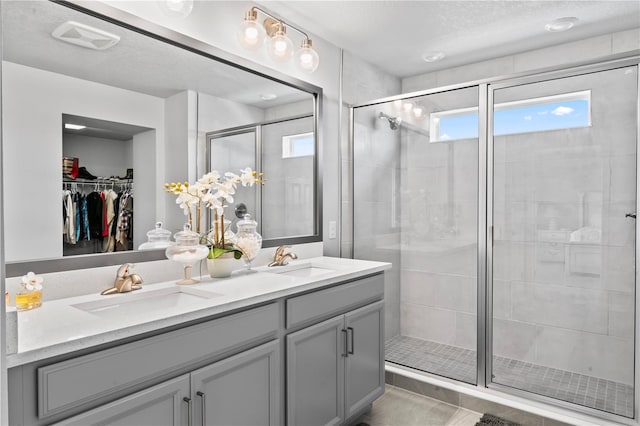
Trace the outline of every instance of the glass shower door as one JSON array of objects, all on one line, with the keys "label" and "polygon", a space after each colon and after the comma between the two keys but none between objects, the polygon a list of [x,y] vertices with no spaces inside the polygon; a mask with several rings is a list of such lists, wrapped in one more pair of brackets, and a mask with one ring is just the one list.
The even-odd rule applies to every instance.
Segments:
[{"label": "glass shower door", "polygon": [[358,108],[354,112],[354,258],[393,262],[393,269],[387,273],[385,293],[386,310],[386,361],[474,384],[477,380],[477,328],[478,154],[478,111],[479,89],[475,86]]},{"label": "glass shower door", "polygon": [[493,103],[492,211],[489,216],[493,228],[493,242],[490,255],[492,263],[492,383],[628,417],[633,417],[634,368],[635,256],[636,169],[638,72],[635,66],[526,84],[494,86]]}]

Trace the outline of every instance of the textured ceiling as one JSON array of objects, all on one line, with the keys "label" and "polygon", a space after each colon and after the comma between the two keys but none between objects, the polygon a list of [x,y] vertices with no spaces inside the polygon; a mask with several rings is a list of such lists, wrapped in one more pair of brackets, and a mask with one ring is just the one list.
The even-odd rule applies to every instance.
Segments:
[{"label": "textured ceiling", "polygon": [[[640,27],[640,1],[591,0],[555,1],[551,0],[503,1],[446,1],[260,1],[260,4],[287,20],[353,53],[395,76],[405,77],[545,47],[612,32]],[[543,27],[551,20],[570,16],[579,18],[575,28],[559,33],[548,33]],[[429,64],[420,59],[428,51],[444,51],[447,56],[443,61]]]}]

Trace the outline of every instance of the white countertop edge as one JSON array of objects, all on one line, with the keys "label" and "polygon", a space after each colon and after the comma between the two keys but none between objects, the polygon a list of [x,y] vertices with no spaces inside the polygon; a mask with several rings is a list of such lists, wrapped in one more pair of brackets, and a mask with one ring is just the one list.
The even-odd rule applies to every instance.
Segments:
[{"label": "white countertop edge", "polygon": [[[347,281],[382,272],[393,266],[389,263],[325,257],[320,257],[298,261],[297,263],[314,262],[332,264],[342,264],[349,263],[352,268],[345,268],[327,276],[303,278],[280,277],[289,281],[290,285],[286,288],[273,291],[269,290],[249,296],[179,313],[165,318],[143,320],[139,323],[117,328],[67,341],[62,341],[46,346],[7,355],[6,360],[7,368],[10,368],[110,343],[116,341],[142,335],[186,323],[240,309],[245,309],[255,305],[263,304],[310,290],[320,289],[343,281]],[[212,280],[206,279],[201,283],[187,287],[216,292],[216,286],[233,285],[234,277],[226,279]],[[171,282],[148,285],[153,288],[169,287],[176,284]],[[84,301],[88,296],[81,296],[68,299],[70,305],[79,299]],[[255,278],[263,277],[268,273],[263,272]],[[292,267],[297,262],[291,262]],[[276,275],[269,272],[269,276]],[[256,268],[260,271],[265,268]]]}]

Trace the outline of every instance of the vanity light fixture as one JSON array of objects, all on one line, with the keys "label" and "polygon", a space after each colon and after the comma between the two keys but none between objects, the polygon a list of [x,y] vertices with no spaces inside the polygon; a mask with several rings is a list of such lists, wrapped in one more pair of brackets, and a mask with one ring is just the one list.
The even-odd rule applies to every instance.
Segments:
[{"label": "vanity light fixture", "polygon": [[[259,8],[254,6],[245,13],[244,20],[237,34],[238,41],[245,48],[251,50],[259,49],[264,43],[265,37],[269,56],[274,60],[280,62],[288,62],[294,55],[297,66],[302,70],[311,73],[315,71],[319,64],[319,56],[312,46],[312,41],[305,32]],[[292,41],[287,35],[287,30],[289,28],[301,34],[303,38],[300,49],[294,54],[294,49]],[[258,12],[267,16],[262,25],[258,21]]]}]

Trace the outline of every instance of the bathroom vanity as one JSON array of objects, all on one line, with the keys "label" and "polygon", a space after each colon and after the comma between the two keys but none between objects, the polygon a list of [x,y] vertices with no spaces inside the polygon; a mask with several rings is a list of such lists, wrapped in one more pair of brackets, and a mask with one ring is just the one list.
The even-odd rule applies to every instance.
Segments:
[{"label": "bathroom vanity", "polygon": [[140,425],[256,425],[347,424],[364,412],[384,391],[384,270],[392,266],[386,263],[319,257],[276,268],[259,268],[258,272],[219,280],[208,279],[195,286],[178,286],[171,282],[148,285],[136,292],[109,296],[89,295],[47,302],[39,309],[18,314],[18,352],[9,356],[9,417],[11,425],[78,425],[99,424]]}]

